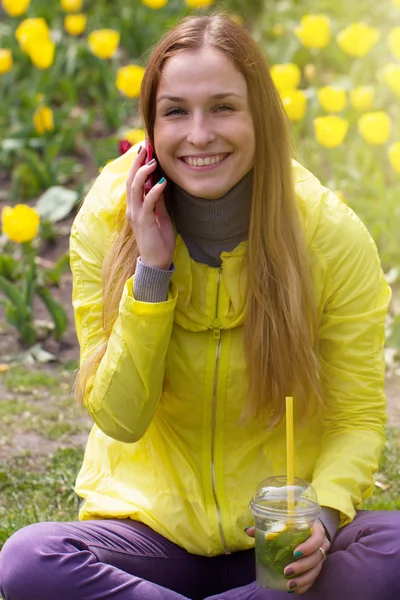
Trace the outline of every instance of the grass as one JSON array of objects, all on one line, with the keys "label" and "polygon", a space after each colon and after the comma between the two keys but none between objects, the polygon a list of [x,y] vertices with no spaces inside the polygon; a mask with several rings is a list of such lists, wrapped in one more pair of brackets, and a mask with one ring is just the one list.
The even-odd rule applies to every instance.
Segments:
[{"label": "grass", "polygon": [[28,368],[14,367],[0,376],[0,457],[2,448],[11,447],[17,436],[24,449],[23,436],[36,436],[38,447],[47,440],[67,443],[72,435],[84,433],[88,430],[90,419],[85,413],[81,413],[72,397],[71,390],[74,373],[62,366],[40,367]]},{"label": "grass", "polygon": [[7,389],[11,391],[19,391],[32,390],[40,387],[53,388],[57,388],[59,384],[59,379],[52,371],[51,373],[44,370],[34,370],[24,369],[20,367],[15,367],[4,373],[3,382]]},{"label": "grass", "polygon": [[366,501],[364,508],[374,510],[400,510],[400,440],[399,429],[387,429],[387,440],[380,464],[379,472],[376,477],[378,487],[373,497]]},{"label": "grass", "polygon": [[12,533],[29,524],[41,521],[68,521],[76,519],[80,501],[73,491],[73,487],[76,475],[82,461],[83,451],[79,448],[58,449],[45,463],[44,473],[32,469],[32,456],[28,454],[15,457],[9,465],[0,467],[0,548]]}]

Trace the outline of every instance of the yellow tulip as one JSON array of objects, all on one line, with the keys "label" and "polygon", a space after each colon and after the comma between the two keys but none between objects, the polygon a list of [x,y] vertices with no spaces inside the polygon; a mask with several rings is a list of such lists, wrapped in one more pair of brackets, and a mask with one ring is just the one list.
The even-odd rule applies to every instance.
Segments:
[{"label": "yellow tulip", "polygon": [[145,69],[138,65],[128,65],[118,69],[117,74],[116,82],[116,86],[119,91],[126,96],[130,98],[135,98],[139,96],[141,84],[144,75]]},{"label": "yellow tulip", "polygon": [[281,94],[281,99],[287,115],[291,121],[296,122],[301,120],[305,116],[307,108],[307,98],[305,94],[302,90],[293,89],[291,90],[284,90]]},{"label": "yellow tulip", "polygon": [[320,88],[317,92],[317,96],[320,104],[325,111],[330,112],[336,113],[342,111],[346,107],[347,103],[347,97],[345,89],[327,86]]},{"label": "yellow tulip", "polygon": [[50,39],[33,39],[28,42],[27,49],[27,53],[35,67],[36,67],[42,70],[48,69],[52,65],[54,60],[55,46],[54,42]]},{"label": "yellow tulip", "polygon": [[271,75],[274,82],[278,90],[294,89],[298,87],[301,79],[301,72],[299,68],[296,64],[292,63],[284,63],[282,64],[276,64],[271,67]]},{"label": "yellow tulip", "polygon": [[12,53],[10,49],[0,49],[0,75],[8,72],[12,69],[13,65],[13,60]]},{"label": "yellow tulip", "polygon": [[382,74],[383,79],[389,86],[394,92],[400,95],[400,64],[394,63],[388,63],[384,68]]},{"label": "yellow tulip", "polygon": [[112,57],[117,50],[119,44],[120,38],[119,32],[111,29],[103,29],[99,30],[96,30],[89,34],[88,39],[89,47],[93,54],[102,59],[108,59]]},{"label": "yellow tulip", "polygon": [[160,9],[167,5],[168,1],[169,0],[141,0],[144,5],[150,8],[155,10]]},{"label": "yellow tulip", "polygon": [[372,105],[374,97],[374,90],[372,86],[358,86],[360,87],[353,88],[350,92],[350,102],[353,107],[357,110],[361,111],[368,110]]},{"label": "yellow tulip", "polygon": [[48,131],[52,131],[54,129],[54,125],[53,112],[49,107],[45,106],[40,106],[35,112],[33,118],[34,125],[37,133],[41,135]]},{"label": "yellow tulip", "polygon": [[145,138],[145,131],[142,129],[139,128],[135,129],[131,129],[129,130],[124,132],[123,137],[126,140],[133,146],[140,142],[142,142]]},{"label": "yellow tulip", "polygon": [[391,145],[388,150],[389,158],[392,166],[395,171],[400,174],[400,142],[396,142]]},{"label": "yellow tulip", "polygon": [[70,14],[65,17],[64,22],[64,28],[70,35],[77,36],[81,35],[85,31],[87,23],[87,16],[84,14]]},{"label": "yellow tulip", "polygon": [[2,228],[4,235],[5,233],[12,242],[23,243],[31,241],[36,237],[39,231],[40,221],[39,215],[35,209],[23,204],[19,204],[14,207],[7,206],[3,207],[1,216],[2,218]]},{"label": "yellow tulip", "polygon": [[30,0],[2,0],[2,5],[5,12],[10,16],[16,17],[20,16],[25,13],[30,4]]},{"label": "yellow tulip", "polygon": [[186,5],[190,7],[191,8],[201,8],[210,6],[212,4],[214,0],[185,0]]},{"label": "yellow tulip", "polygon": [[333,148],[339,146],[343,141],[348,131],[349,123],[346,119],[335,115],[316,117],[313,122],[317,142],[321,145],[328,148]]},{"label": "yellow tulip", "polygon": [[27,52],[28,46],[33,39],[41,40],[44,39],[50,39],[50,31],[46,21],[42,18],[29,18],[22,21],[16,29],[15,36],[21,48],[25,52]]},{"label": "yellow tulip", "polygon": [[391,122],[389,117],[385,111],[376,111],[372,112],[366,113],[359,118],[358,123],[358,130],[363,139],[369,144],[374,145],[383,145],[388,141],[391,131]]},{"label": "yellow tulip", "polygon": [[371,50],[378,40],[379,36],[379,32],[377,28],[371,27],[365,23],[361,22],[357,22],[351,24],[341,31],[338,34],[336,38],[338,44],[342,51],[353,57],[363,57]]},{"label": "yellow tulip", "polygon": [[400,59],[400,27],[395,27],[397,28],[392,29],[389,35],[389,43],[391,50],[393,54],[396,58]]},{"label": "yellow tulip", "polygon": [[81,10],[82,8],[83,1],[81,0],[61,0],[61,5],[62,9],[66,12],[77,12]]},{"label": "yellow tulip", "polygon": [[318,48],[318,49],[326,47],[329,43],[331,39],[330,19],[326,16],[321,14],[310,14],[302,17],[299,27],[295,27],[294,31],[296,35],[305,47],[312,48]]}]

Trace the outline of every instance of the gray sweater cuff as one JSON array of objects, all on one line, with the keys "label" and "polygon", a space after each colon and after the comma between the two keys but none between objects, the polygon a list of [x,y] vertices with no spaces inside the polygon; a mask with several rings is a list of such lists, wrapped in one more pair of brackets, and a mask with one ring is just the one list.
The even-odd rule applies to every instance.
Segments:
[{"label": "gray sweater cuff", "polygon": [[169,270],[160,269],[144,265],[139,257],[137,261],[134,282],[133,293],[135,300],[151,303],[164,302],[167,300],[170,281],[171,277],[175,270],[175,265],[171,263]]},{"label": "gray sweater cuff", "polygon": [[339,516],[339,511],[335,509],[323,506],[322,509],[321,515],[319,519],[323,525],[326,531],[327,536],[330,542],[332,543],[336,535],[339,524],[340,517]]}]

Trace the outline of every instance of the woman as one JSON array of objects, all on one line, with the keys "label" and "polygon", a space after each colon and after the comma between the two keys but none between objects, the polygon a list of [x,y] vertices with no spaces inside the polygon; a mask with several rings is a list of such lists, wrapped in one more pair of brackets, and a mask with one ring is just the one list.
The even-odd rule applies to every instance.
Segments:
[{"label": "woman", "polygon": [[[83,499],[79,523],[40,523],[17,532],[6,544],[0,558],[0,582],[5,600],[61,600],[218,598],[236,600],[276,600],[283,593],[261,589],[254,582],[254,531],[247,505],[258,483],[267,476],[285,473],[284,395],[294,394],[296,409],[296,475],[312,482],[324,511],[310,538],[296,549],[296,560],[286,567],[287,590],[308,599],[355,598],[389,600],[400,594],[396,569],[400,523],[398,513],[356,513],[355,507],[373,490],[373,477],[384,441],[384,324],[389,294],[373,241],[355,215],[291,157],[287,119],[261,53],[248,33],[225,16],[187,18],[166,35],[152,53],[142,86],[141,104],[146,130],[158,158],[146,166],[144,147],[128,153],[104,169],[76,217],[70,241],[77,331],[81,347],[81,368],[76,391],[94,420],[76,490]],[[150,192],[144,196],[144,183],[155,171],[159,174]]]}]

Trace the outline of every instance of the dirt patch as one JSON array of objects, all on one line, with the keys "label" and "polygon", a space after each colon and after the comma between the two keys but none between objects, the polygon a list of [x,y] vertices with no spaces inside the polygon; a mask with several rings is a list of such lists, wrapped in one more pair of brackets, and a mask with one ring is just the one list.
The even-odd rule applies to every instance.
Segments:
[{"label": "dirt patch", "polygon": [[[58,439],[56,440],[48,440],[38,433],[33,431],[15,431],[12,437],[10,444],[13,456],[25,453],[48,456],[55,453],[59,449],[63,449],[71,447],[84,447],[87,440],[87,433],[76,434],[68,437],[68,440],[62,441]],[[0,448],[0,460],[6,460],[7,456],[3,456]]]}]

